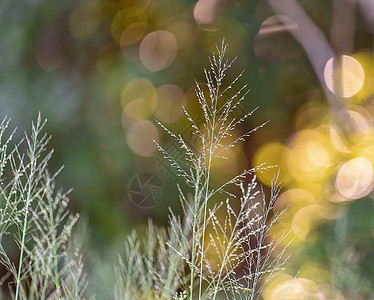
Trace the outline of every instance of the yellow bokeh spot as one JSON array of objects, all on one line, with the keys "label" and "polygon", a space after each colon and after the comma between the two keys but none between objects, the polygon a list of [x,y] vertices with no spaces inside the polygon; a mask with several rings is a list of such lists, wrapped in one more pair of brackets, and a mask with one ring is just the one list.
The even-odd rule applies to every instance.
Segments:
[{"label": "yellow bokeh spot", "polygon": [[317,262],[308,262],[303,265],[299,271],[299,276],[306,279],[315,280],[315,282],[322,283],[330,282],[332,279],[332,274],[328,271],[321,265],[316,263]]},{"label": "yellow bokeh spot", "polygon": [[306,151],[308,159],[314,164],[318,166],[323,167],[329,164],[330,162],[330,157],[328,152],[324,145],[319,141],[311,140],[310,141],[306,141]]},{"label": "yellow bokeh spot", "polygon": [[368,99],[374,92],[374,64],[373,55],[372,51],[370,51],[365,50],[357,53],[352,56],[361,64],[365,73],[365,78],[363,86],[361,90],[350,99],[351,102],[357,104],[361,103]]},{"label": "yellow bokeh spot", "polygon": [[308,205],[316,204],[316,200],[313,194],[303,189],[297,188],[293,188],[295,189],[290,189],[282,193],[277,200],[274,206],[274,209],[278,210],[279,209],[284,209],[288,207],[288,210],[285,212],[288,213],[294,214],[295,213],[301,208]]},{"label": "yellow bokeh spot", "polygon": [[296,114],[295,119],[295,130],[302,130],[308,128],[314,128],[319,126],[324,123],[324,121],[328,115],[329,109],[325,106],[321,105],[321,97],[318,91],[314,90],[309,93],[308,102],[300,108]]},{"label": "yellow bokeh spot", "polygon": [[143,98],[139,98],[132,101],[125,106],[124,111],[130,118],[141,120],[139,119],[144,119],[150,115],[151,115],[153,110],[152,105],[153,104]]},{"label": "yellow bokeh spot", "polygon": [[302,278],[295,278],[285,274],[278,274],[275,278],[271,283],[267,285],[263,293],[264,300],[316,300],[321,299],[320,296],[321,296],[320,289],[317,284],[312,281],[308,279]]},{"label": "yellow bokeh spot", "polygon": [[322,133],[316,130],[304,130],[297,133],[290,142],[291,153],[288,157],[288,165],[290,174],[298,181],[317,181],[325,178],[329,175],[327,171],[333,162],[333,153],[330,139]]},{"label": "yellow bokeh spot", "polygon": [[324,79],[327,86],[331,92],[337,95],[345,98],[349,98],[353,96],[359,92],[363,86],[365,79],[365,73],[363,68],[359,61],[351,56],[345,55],[341,55],[338,60],[332,58],[326,63],[324,71]]},{"label": "yellow bokeh spot", "polygon": [[308,205],[298,210],[294,216],[292,223],[292,229],[294,232],[300,239],[305,240],[308,236],[309,233],[313,227],[316,221],[322,219],[324,212],[325,208],[321,205]]},{"label": "yellow bokeh spot", "polygon": [[367,159],[368,160],[374,165],[374,144],[368,146],[363,148],[360,152],[360,156]]},{"label": "yellow bokeh spot", "polygon": [[[284,182],[288,182],[288,178],[286,170],[286,160],[289,153],[289,149],[281,143],[268,143],[258,148],[253,157],[253,166],[258,166],[264,163],[267,166],[272,166],[277,165],[280,171],[280,177]],[[269,186],[270,186],[271,182],[274,177],[275,168],[270,170],[261,172],[257,172],[257,176],[261,182]]]},{"label": "yellow bokeh spot", "polygon": [[319,299],[318,295],[318,287],[313,281],[302,278],[296,278],[287,281],[283,284],[273,291],[271,299],[274,300],[278,299],[297,300],[311,300],[315,299],[315,300]]},{"label": "yellow bokeh spot", "polygon": [[131,24],[126,27],[126,28],[122,33],[120,39],[120,46],[123,47],[134,44],[135,43],[142,39],[145,34],[150,30],[150,25],[144,22],[138,22]]},{"label": "yellow bokeh spot", "polygon": [[111,31],[113,39],[119,44],[120,44],[121,38],[122,35],[124,30],[130,25],[137,22],[146,23],[148,18],[143,9],[136,7],[128,7],[130,8],[123,9],[117,12],[112,21],[111,26]]},{"label": "yellow bokeh spot", "polygon": [[374,163],[374,153],[369,150],[373,149],[374,141],[374,127],[370,123],[370,128],[367,128],[367,132],[365,133],[356,131],[355,133],[350,136],[352,145],[351,148],[352,148],[352,152],[356,154],[356,157],[361,156],[366,158],[373,163]]},{"label": "yellow bokeh spot", "polygon": [[300,245],[303,241],[295,235],[295,234],[291,229],[291,223],[285,223],[277,222],[270,228],[269,233],[271,237],[276,241],[277,247],[273,251],[272,255],[275,256],[281,253],[285,249],[286,253],[290,254],[295,255],[295,251],[299,251]]},{"label": "yellow bokeh spot", "polygon": [[157,104],[157,93],[155,88],[149,80],[145,78],[136,78],[128,83],[123,90],[121,96],[121,104],[125,112],[131,117],[135,119],[142,119],[147,117],[152,114]]}]

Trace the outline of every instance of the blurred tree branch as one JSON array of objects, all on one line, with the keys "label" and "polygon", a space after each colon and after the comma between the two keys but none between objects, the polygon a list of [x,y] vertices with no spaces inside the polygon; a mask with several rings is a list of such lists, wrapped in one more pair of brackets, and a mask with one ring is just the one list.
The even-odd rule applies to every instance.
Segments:
[{"label": "blurred tree branch", "polygon": [[332,4],[333,8],[332,13],[332,19],[331,23],[330,36],[331,44],[337,53],[351,53],[354,49],[354,40],[356,21],[356,8],[357,0],[333,0]]},{"label": "blurred tree branch", "polygon": [[371,0],[357,0],[360,7],[363,15],[367,24],[367,28],[370,33],[374,35],[374,2]]},{"label": "blurred tree branch", "polygon": [[298,26],[295,28],[290,29],[290,32],[304,49],[324,90],[327,97],[333,106],[340,106],[328,90],[323,78],[324,69],[326,62],[332,57],[336,57],[327,39],[323,33],[316,25],[297,2],[293,0],[285,0],[281,1],[277,0],[267,0],[270,6],[276,14],[285,15],[295,21]]},{"label": "blurred tree branch", "polygon": [[[268,4],[273,10],[277,14],[286,16],[292,19],[299,26],[288,29],[295,39],[304,49],[312,65],[321,85],[329,105],[331,113],[334,117],[335,121],[340,124],[342,129],[350,131],[353,129],[350,119],[345,109],[344,104],[340,97],[334,94],[328,89],[324,79],[324,70],[326,63],[329,59],[334,58],[334,68],[337,68],[339,63],[336,55],[328,39],[322,31],[313,21],[299,4],[294,0],[268,0]],[[352,10],[355,6],[355,0],[334,0],[333,8],[340,6],[344,6],[345,2],[351,6],[343,8],[339,7],[339,11],[334,11],[333,23],[330,30],[333,35],[345,35],[332,38],[332,44],[338,49],[347,50],[352,47],[353,40],[353,36],[346,41],[346,34],[350,35],[354,35],[354,30],[348,27],[353,25],[355,21],[354,11]],[[347,22],[342,28],[340,24]],[[340,86],[340,82],[336,82],[336,86]],[[346,17],[352,18],[348,21]],[[366,0],[362,0],[364,3]]]}]

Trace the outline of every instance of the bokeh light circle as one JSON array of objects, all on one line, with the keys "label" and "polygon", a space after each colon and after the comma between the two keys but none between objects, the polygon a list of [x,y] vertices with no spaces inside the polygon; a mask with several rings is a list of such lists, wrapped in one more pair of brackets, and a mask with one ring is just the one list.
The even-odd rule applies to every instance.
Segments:
[{"label": "bokeh light circle", "polygon": [[147,99],[141,98],[139,98],[134,100],[127,104],[124,108],[124,112],[130,117],[138,120],[143,119],[147,117],[152,114],[153,109],[152,104]]},{"label": "bokeh light circle", "polygon": [[330,91],[335,94],[341,96],[345,98],[349,98],[353,96],[359,92],[363,86],[365,79],[365,73],[363,68],[359,61],[351,56],[346,55],[342,55],[337,61],[333,58],[329,59],[325,65],[324,74],[324,79],[327,86]]},{"label": "bokeh light circle", "polygon": [[334,159],[334,150],[331,144],[329,137],[319,130],[304,130],[297,133],[292,139],[289,145],[291,153],[288,157],[288,170],[295,180],[302,181],[316,181],[324,179],[330,175],[328,171],[329,167],[332,166]]},{"label": "bokeh light circle", "polygon": [[288,212],[292,213],[291,214],[296,212],[303,207],[309,205],[316,204],[316,200],[313,194],[303,189],[297,188],[293,188],[295,189],[289,189],[281,194],[276,201],[274,206],[274,210],[279,210],[286,209],[288,206]]},{"label": "bokeh light circle", "polygon": [[121,48],[126,46],[131,45],[139,41],[147,32],[148,29],[149,31],[150,26],[148,23],[142,22],[135,22],[137,23],[130,24],[122,33],[120,38],[120,42]]},{"label": "bokeh light circle", "polygon": [[338,127],[331,124],[329,130],[331,142],[335,149],[343,153],[351,153],[352,151],[348,148],[347,143],[344,138],[344,135]]},{"label": "bokeh light circle", "polygon": [[308,236],[309,233],[313,227],[316,221],[321,219],[323,214],[324,208],[322,205],[307,205],[297,211],[293,218],[292,223],[292,229],[296,236],[302,240],[305,240]]},{"label": "bokeh light circle", "polygon": [[122,35],[124,30],[129,26],[133,24],[138,22],[143,23],[147,23],[147,16],[143,9],[136,7],[128,7],[128,8],[118,11],[112,20],[111,25],[111,32],[112,36],[117,43],[120,44],[121,38]]},{"label": "bokeh light circle", "polygon": [[215,22],[217,6],[219,1],[215,0],[199,0],[196,4],[194,8],[193,15],[195,19],[197,24],[202,25],[210,25]]},{"label": "bokeh light circle", "polygon": [[279,177],[283,180],[287,181],[288,178],[286,173],[286,158],[289,153],[289,149],[285,146],[280,143],[267,143],[259,148],[255,153],[253,159],[253,165],[256,166],[265,163],[266,166],[277,166],[277,169],[272,169],[268,171],[262,172],[257,172],[257,176],[261,182],[269,186],[270,186],[271,182],[274,177],[275,170],[280,169]]},{"label": "bokeh light circle", "polygon": [[127,115],[134,119],[143,119],[151,115],[156,106],[157,102],[157,93],[155,88],[149,80],[145,78],[135,78],[126,85],[122,92],[121,97],[121,105]]},{"label": "bokeh light circle", "polygon": [[140,46],[139,51],[139,56],[141,61],[145,68],[152,72],[156,72],[164,69],[170,65],[174,60],[176,56],[177,52],[177,41],[174,35],[167,31],[163,30],[159,30],[150,33],[144,38]]},{"label": "bokeh light circle", "polygon": [[319,290],[317,285],[312,281],[308,279],[302,278],[291,278],[284,282],[275,288],[270,295],[271,296],[265,300],[280,300],[284,299],[291,300],[315,300],[319,299],[318,294]]},{"label": "bokeh light circle", "polygon": [[348,200],[358,199],[365,196],[370,193],[373,188],[373,164],[367,159],[362,157],[358,157],[348,161],[341,166],[337,174],[335,182],[335,186],[337,191]]},{"label": "bokeh light circle", "polygon": [[347,113],[350,119],[351,124],[357,132],[358,133],[369,134],[372,127],[371,115],[364,109],[359,109],[362,108],[357,106],[355,110],[347,110]]},{"label": "bokeh light circle", "polygon": [[129,148],[136,154],[140,156],[147,157],[151,157],[157,148],[153,140],[159,140],[159,134],[157,129],[153,123],[147,120],[139,120],[141,121],[136,121],[129,126],[127,130],[126,137]]}]

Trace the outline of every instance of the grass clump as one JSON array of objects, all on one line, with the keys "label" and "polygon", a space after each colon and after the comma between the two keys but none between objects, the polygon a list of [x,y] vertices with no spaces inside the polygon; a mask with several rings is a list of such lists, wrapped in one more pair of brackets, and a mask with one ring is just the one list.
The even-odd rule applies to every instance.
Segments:
[{"label": "grass clump", "polygon": [[[69,201],[67,192],[56,189],[55,180],[61,169],[54,173],[48,172],[48,164],[53,151],[47,151],[47,146],[51,137],[42,133],[45,124],[40,115],[35,124],[33,122],[31,134],[25,134],[21,141],[12,144],[15,130],[7,134],[10,120],[6,118],[0,123],[0,261],[5,267],[8,273],[1,281],[8,281],[11,299],[84,299],[86,283],[81,257],[71,238],[72,229],[78,220],[78,215],[70,213],[67,207]],[[18,259],[14,260],[13,255],[18,248]]]},{"label": "grass clump", "polygon": [[[225,60],[226,46],[224,42],[210,58],[210,68],[204,70],[207,90],[197,83],[196,94],[202,113],[202,124],[197,122],[184,107],[184,112],[198,140],[194,148],[180,135],[175,134],[162,124],[157,122],[180,146],[184,155],[184,162],[180,162],[157,143],[158,149],[171,164],[187,186],[177,185],[183,214],[179,217],[170,210],[169,225],[166,229],[156,227],[149,221],[147,235],[141,240],[134,232],[126,239],[124,252],[114,269],[116,278],[114,298],[119,300],[178,299],[259,299],[266,284],[283,265],[287,259],[281,242],[285,235],[278,239],[272,238],[270,231],[284,212],[272,210],[280,191],[280,186],[275,178],[268,198],[257,183],[255,173],[270,169],[264,165],[245,170],[218,186],[212,179],[212,166],[217,160],[225,159],[229,150],[266,124],[264,123],[235,137],[237,129],[255,110],[236,117],[235,110],[242,104],[249,90],[245,84],[231,95],[244,71],[240,73],[226,85],[226,73],[231,67],[235,60]],[[83,269],[82,259],[72,237],[72,230],[79,217],[68,210],[68,192],[56,189],[55,180],[61,169],[54,173],[48,172],[48,163],[53,152],[46,149],[51,137],[42,133],[45,122],[39,116],[30,134],[25,134],[21,141],[12,143],[15,131],[8,133],[9,119],[5,118],[0,124],[0,262],[9,271],[0,283],[8,282],[11,299],[85,299],[87,283]],[[14,259],[15,248],[19,258]]]},{"label": "grass clump", "polygon": [[[116,268],[116,299],[259,299],[264,286],[285,263],[285,247],[280,246],[280,241],[272,238],[269,231],[282,215],[284,211],[272,211],[273,205],[280,192],[280,186],[275,180],[271,187],[270,199],[266,198],[263,190],[256,182],[255,172],[270,168],[262,165],[244,171],[218,186],[214,187],[211,179],[212,165],[216,160],[226,159],[227,151],[265,125],[265,123],[236,137],[232,135],[239,125],[252,115],[253,111],[236,118],[234,112],[245,98],[249,90],[246,85],[236,90],[231,97],[228,92],[235,88],[244,71],[240,73],[229,84],[225,84],[225,77],[235,60],[230,61],[225,59],[226,46],[224,42],[210,58],[210,68],[204,70],[207,88],[207,93],[197,82],[196,93],[203,116],[203,124],[198,124],[184,107],[184,112],[198,140],[197,149],[192,148],[182,136],[175,134],[162,124],[157,122],[180,146],[184,154],[184,163],[181,163],[157,143],[158,148],[192,191],[188,192],[178,185],[179,196],[183,211],[183,217],[178,217],[172,211],[169,216],[169,227],[165,229],[157,229],[150,223],[146,237],[142,240],[137,239],[136,232],[129,236],[125,244],[124,255],[119,257],[119,264]],[[227,201],[214,201],[220,195],[227,193]],[[239,194],[239,201],[235,198],[235,194]],[[237,187],[238,191],[233,191],[232,187]]]}]

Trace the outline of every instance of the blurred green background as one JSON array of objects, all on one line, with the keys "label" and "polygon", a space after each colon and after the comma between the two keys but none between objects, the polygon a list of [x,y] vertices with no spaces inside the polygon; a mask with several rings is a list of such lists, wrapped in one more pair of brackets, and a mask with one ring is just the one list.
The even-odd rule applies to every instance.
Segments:
[{"label": "blurred green background", "polygon": [[[216,180],[265,161],[279,165],[284,183],[284,191],[277,206],[291,206],[283,222],[274,233],[293,228],[292,250],[294,257],[286,271],[264,293],[264,299],[278,299],[279,292],[287,288],[287,299],[317,299],[317,294],[336,299],[373,299],[374,263],[374,216],[373,193],[374,134],[373,129],[374,101],[374,65],[373,60],[374,6],[370,0],[271,0],[267,1],[243,0],[167,0],[77,1],[16,0],[0,2],[0,117],[9,116],[21,135],[40,112],[48,119],[46,130],[53,136],[51,147],[55,149],[51,169],[55,170],[62,164],[66,166],[58,181],[59,186],[75,188],[71,194],[71,209],[81,214],[88,224],[87,248],[94,259],[87,258],[90,277],[99,281],[112,272],[110,264],[102,265],[101,258],[119,250],[124,237],[134,228],[142,230],[150,216],[157,225],[167,225],[168,206],[179,212],[174,175],[162,165],[152,138],[168,148],[174,146],[153,120],[158,119],[175,132],[188,133],[188,123],[183,119],[182,104],[196,116],[200,113],[194,95],[195,80],[204,82],[202,67],[209,66],[208,56],[224,38],[228,44],[228,58],[238,57],[229,78],[246,68],[241,84],[248,83],[251,90],[241,110],[247,111],[259,106],[251,121],[242,125],[245,130],[271,120],[263,129],[251,136],[241,149],[232,153],[230,163],[216,166]],[[128,189],[131,179],[144,172],[151,172],[160,177],[164,185],[164,192],[158,203],[150,208],[139,207],[130,200]],[[272,174],[258,174],[262,183],[268,185]],[[311,293],[305,298],[294,286],[301,287]],[[97,291],[99,299],[106,299],[105,291]]]}]

